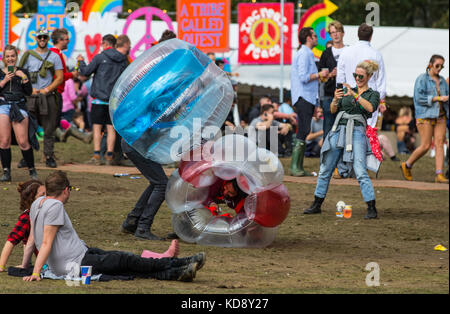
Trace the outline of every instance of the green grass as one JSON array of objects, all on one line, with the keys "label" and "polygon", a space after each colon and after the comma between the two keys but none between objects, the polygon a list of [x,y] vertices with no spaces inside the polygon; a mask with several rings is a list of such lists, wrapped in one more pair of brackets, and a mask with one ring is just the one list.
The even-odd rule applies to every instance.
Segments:
[{"label": "green grass", "polygon": [[[449,279],[449,265],[448,252],[433,251],[433,247],[439,243],[449,248],[449,191],[422,191],[388,188],[376,188],[379,219],[372,221],[363,220],[366,209],[358,186],[332,186],[324,203],[322,215],[308,216],[302,215],[303,209],[310,205],[313,199],[314,185],[286,183],[291,199],[291,209],[288,217],[279,228],[277,238],[269,247],[262,249],[231,249],[180,243],[182,257],[201,251],[207,252],[207,262],[193,283],[186,283],[137,279],[133,281],[94,282],[89,286],[70,287],[63,281],[44,280],[38,283],[25,283],[20,279],[0,272],[0,292],[5,293],[102,293],[106,294],[149,293],[198,293],[202,294],[261,293],[448,293]],[[139,254],[145,249],[163,252],[168,248],[169,241],[145,241],[119,232],[120,225],[148,183],[144,180],[131,180],[127,177],[115,178],[111,175],[80,173],[68,173],[71,184],[81,189],[73,192],[66,209],[79,235],[88,245],[108,250],[123,250]],[[14,168],[20,156],[14,147],[13,184],[0,184],[0,238],[5,240],[19,216],[16,183],[28,179],[27,171]],[[57,143],[56,150],[60,162],[84,162],[90,158],[92,148],[70,139],[66,144]],[[172,231],[170,212],[165,202],[157,214],[152,230],[155,234],[163,236]],[[434,160],[425,156],[415,167],[414,173],[425,181],[433,181]],[[364,269],[369,262],[378,262],[380,269],[380,287],[367,287],[364,281],[369,272]],[[343,200],[353,205],[353,216],[350,220],[335,218],[334,207],[338,200]],[[398,163],[384,162],[379,179],[401,179]],[[21,262],[22,248],[20,244],[14,251],[8,265],[13,266]],[[306,159],[306,167],[311,170],[318,171],[318,159]],[[38,175],[43,179],[51,170],[41,170]],[[282,161],[287,166],[289,159]]]}]

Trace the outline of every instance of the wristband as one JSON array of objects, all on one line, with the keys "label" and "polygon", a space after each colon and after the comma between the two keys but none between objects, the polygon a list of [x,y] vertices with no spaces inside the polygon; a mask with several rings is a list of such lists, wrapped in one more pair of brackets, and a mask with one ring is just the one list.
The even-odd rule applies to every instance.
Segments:
[{"label": "wristband", "polygon": [[36,277],[40,277],[40,273],[32,273],[32,276]]},{"label": "wristband", "polygon": [[0,265],[0,269],[2,270],[6,270],[6,267],[2,265]]},{"label": "wristband", "polygon": [[441,100],[440,96],[437,96],[437,101],[440,102]]}]

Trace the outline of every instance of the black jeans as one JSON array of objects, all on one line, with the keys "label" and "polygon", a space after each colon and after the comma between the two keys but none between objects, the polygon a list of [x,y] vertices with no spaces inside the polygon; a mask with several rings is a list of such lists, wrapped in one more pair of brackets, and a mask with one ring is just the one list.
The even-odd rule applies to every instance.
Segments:
[{"label": "black jeans", "polygon": [[161,165],[157,163],[145,158],[136,151],[133,150],[126,153],[128,157],[150,183],[150,184],[142,194],[139,199],[134,208],[128,215],[127,220],[131,223],[135,222],[138,229],[146,229],[151,227],[153,220],[165,198],[165,193],[168,179]]},{"label": "black jeans", "polygon": [[132,253],[119,251],[106,251],[96,248],[89,248],[82,260],[81,266],[92,266],[92,274],[122,275],[127,276],[131,275],[139,277],[160,279],[161,280],[174,280],[178,279],[183,269],[182,267],[190,263],[189,258],[163,258],[159,259],[147,258],[143,258]]},{"label": "black jeans", "polygon": [[306,138],[310,132],[311,128],[311,122],[314,112],[315,106],[304,99],[300,97],[294,106],[298,117],[298,122],[297,139],[298,139],[304,142]]}]

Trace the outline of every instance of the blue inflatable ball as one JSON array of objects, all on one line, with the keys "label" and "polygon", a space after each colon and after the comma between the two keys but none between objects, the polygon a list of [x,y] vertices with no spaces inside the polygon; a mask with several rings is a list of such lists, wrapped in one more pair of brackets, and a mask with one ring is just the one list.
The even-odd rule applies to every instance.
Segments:
[{"label": "blue inflatable ball", "polygon": [[125,70],[116,83],[109,101],[110,114],[114,127],[124,140],[144,157],[162,164],[167,164],[179,160],[182,153],[192,148],[194,136],[201,137],[207,140],[215,136],[210,132],[201,133],[205,127],[222,126],[231,108],[234,94],[232,86],[227,74],[216,66],[209,57],[190,44],[177,39],[172,39],[156,45],[142,54]]}]

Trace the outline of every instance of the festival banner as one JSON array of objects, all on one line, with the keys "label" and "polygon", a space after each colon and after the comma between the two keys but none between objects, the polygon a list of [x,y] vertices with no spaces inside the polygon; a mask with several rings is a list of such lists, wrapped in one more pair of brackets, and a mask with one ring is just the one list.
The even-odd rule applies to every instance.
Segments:
[{"label": "festival banner", "polygon": [[299,24],[299,30],[304,27],[312,27],[317,35],[318,37],[318,44],[313,50],[314,56],[319,59],[326,48],[326,43],[331,40],[331,38],[328,32],[328,26],[333,20],[329,16],[339,8],[329,0],[324,0],[324,2],[313,6],[304,13],[303,14]]},{"label": "festival banner", "polygon": [[[62,52],[69,58],[75,47],[76,41],[76,34],[75,29],[69,18],[66,17],[65,10],[65,0],[52,0],[51,2],[47,0],[38,0],[38,11],[31,21],[26,32],[26,45],[28,50],[34,49],[37,47],[36,34],[37,30],[42,27],[46,28],[51,32],[58,28],[66,28],[69,33],[70,41],[67,50]],[[50,40],[49,45],[50,47],[52,45]]]},{"label": "festival banner", "polygon": [[204,52],[227,52],[230,50],[229,45],[229,29],[231,14],[231,0],[177,0],[177,12],[178,38],[192,44]]},{"label": "festival banner", "polygon": [[83,18],[83,21],[87,22],[89,18],[91,13],[99,13],[102,17],[106,12],[120,13],[122,12],[123,4],[123,0],[85,0],[81,6],[81,10]]},{"label": "festival banner", "polygon": [[241,64],[280,64],[281,52],[281,34],[283,33],[284,40],[283,44],[284,48],[284,64],[291,64],[292,56],[292,30],[294,14],[294,3],[286,3],[284,9],[284,16],[282,20],[280,3],[239,3],[238,8],[239,42],[239,47],[238,62]]},{"label": "festival banner", "polygon": [[135,11],[129,15],[125,23],[122,34],[130,36],[128,33],[131,25],[135,20],[143,18],[145,19],[145,33],[139,34],[142,35],[138,42],[131,48],[130,52],[130,56],[133,61],[137,56],[136,54],[143,45],[145,50],[150,48],[153,44],[159,40],[159,38],[155,38],[152,33],[152,25],[153,17],[156,17],[167,24],[167,29],[174,31],[172,21],[168,15],[162,10],[158,8],[152,7],[144,7]]},{"label": "festival banner", "polygon": [[12,14],[18,10],[23,6],[15,0],[1,0],[0,3],[0,57],[4,49],[7,44],[12,44],[20,37],[12,31],[13,27],[19,23],[19,19]]}]

